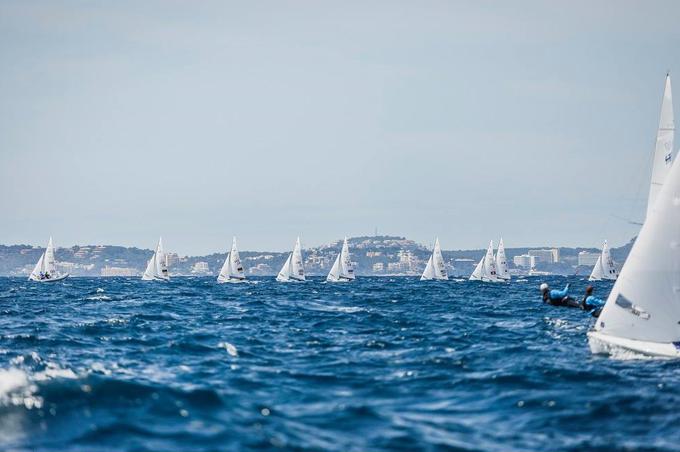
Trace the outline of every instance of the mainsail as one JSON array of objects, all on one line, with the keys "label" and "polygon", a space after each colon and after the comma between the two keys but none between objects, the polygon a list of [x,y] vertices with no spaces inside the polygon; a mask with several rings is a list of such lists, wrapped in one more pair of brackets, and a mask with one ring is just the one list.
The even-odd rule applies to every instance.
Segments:
[{"label": "mainsail", "polygon": [[169,281],[169,277],[167,265],[167,257],[163,249],[162,238],[159,238],[158,244],[152,257],[148,262],[144,273],[142,276],[142,280],[156,280]]},{"label": "mainsail", "polygon": [[244,269],[240,259],[239,253],[236,244],[236,239],[234,236],[231,249],[226,258],[218,276],[217,281],[221,283],[230,282],[237,282],[246,280]]},{"label": "mainsail", "polygon": [[293,252],[289,256],[278,275],[277,276],[276,280],[280,282],[299,281],[305,281],[305,277],[302,257],[300,239],[298,236]]},{"label": "mainsail", "polygon": [[500,281],[497,275],[497,270],[493,252],[493,242],[491,240],[484,259],[483,274],[482,281],[495,282]]},{"label": "mainsail", "polygon": [[676,152],[673,148],[674,144],[674,118],[672,100],[671,82],[669,73],[667,74],[662,102],[659,125],[657,133],[655,148],[652,165],[652,171],[650,187],[647,208],[647,215],[648,217],[667,176],[669,174]]},{"label": "mainsail", "polygon": [[610,351],[613,346],[653,355],[680,357],[680,254],[680,219],[680,165],[676,163],[672,168],[634,244],[593,330],[588,333],[592,352]]},{"label": "mainsail", "polygon": [[345,236],[341,251],[337,256],[333,265],[327,277],[327,281],[332,282],[351,281],[355,279],[354,269],[350,257],[347,238]]},{"label": "mainsail", "polygon": [[421,280],[447,280],[448,276],[442,254],[438,238],[436,238],[432,254],[429,259],[425,269],[421,277]]},{"label": "mainsail", "polygon": [[497,275],[499,279],[510,280],[511,278],[508,268],[503,239],[501,237],[495,259],[497,270]]}]

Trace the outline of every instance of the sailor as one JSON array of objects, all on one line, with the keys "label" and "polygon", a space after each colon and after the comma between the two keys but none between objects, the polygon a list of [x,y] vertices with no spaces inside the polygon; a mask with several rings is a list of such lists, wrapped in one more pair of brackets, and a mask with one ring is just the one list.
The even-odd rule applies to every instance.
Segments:
[{"label": "sailor", "polygon": [[586,311],[592,311],[592,315],[597,318],[605,305],[605,301],[593,295],[593,286],[589,285],[586,289],[584,297],[581,303],[582,309]]},{"label": "sailor", "polygon": [[570,285],[568,282],[563,290],[558,290],[556,289],[550,290],[548,283],[542,283],[540,286],[543,302],[556,306],[578,307],[582,306],[578,302],[568,295]]}]

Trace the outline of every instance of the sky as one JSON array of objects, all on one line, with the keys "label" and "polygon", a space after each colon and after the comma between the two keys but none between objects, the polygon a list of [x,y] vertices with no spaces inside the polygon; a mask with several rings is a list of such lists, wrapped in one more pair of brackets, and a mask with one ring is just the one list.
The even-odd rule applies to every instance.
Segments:
[{"label": "sky", "polygon": [[665,72],[680,79],[680,2],[674,1],[464,1],[245,1],[119,1],[113,2],[0,0],[0,243],[44,245],[51,234],[58,246],[109,244],[152,248],[161,234],[167,249],[184,255],[223,251],[237,235],[241,250],[289,250],[299,234],[304,246],[316,246],[348,235],[396,234],[430,245],[437,235],[444,249],[482,248],[502,236],[506,246],[600,246],[604,238],[617,247],[636,235],[644,214]]}]

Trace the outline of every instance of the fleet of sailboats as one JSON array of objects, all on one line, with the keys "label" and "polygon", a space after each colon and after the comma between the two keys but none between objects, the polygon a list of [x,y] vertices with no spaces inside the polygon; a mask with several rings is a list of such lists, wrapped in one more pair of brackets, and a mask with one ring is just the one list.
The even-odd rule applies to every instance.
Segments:
[{"label": "fleet of sailboats", "polygon": [[67,273],[61,274],[57,269],[56,265],[54,245],[53,244],[52,237],[50,237],[46,248],[36,264],[29,277],[29,280],[43,283],[60,281],[65,279],[70,275]]},{"label": "fleet of sailboats", "polygon": [[141,279],[147,281],[169,281],[170,277],[168,272],[167,257],[164,251],[162,243],[162,238],[159,238],[159,240],[153,255],[149,261]]},{"label": "fleet of sailboats", "polygon": [[233,237],[232,246],[230,251],[227,255],[217,278],[218,283],[241,282],[246,280],[244,268],[241,262],[236,243],[236,237]]},{"label": "fleet of sailboats", "polygon": [[589,278],[590,281],[611,280],[616,280],[618,276],[618,272],[611,256],[607,242],[605,239],[601,253],[596,262]]},{"label": "fleet of sailboats", "polygon": [[445,263],[443,258],[439,241],[437,236],[434,244],[433,251],[426,265],[426,267],[421,277],[421,281],[428,280],[448,280],[448,275]]},{"label": "fleet of sailboats", "polygon": [[301,247],[300,239],[298,236],[294,248],[290,254],[284,264],[277,276],[275,281],[282,282],[302,282],[306,280],[304,271]]},{"label": "fleet of sailboats", "polygon": [[469,278],[471,281],[494,282],[501,282],[504,280],[500,278],[499,279],[497,270],[496,261],[494,254],[493,239],[489,244],[487,251],[484,257],[480,260],[475,269]]},{"label": "fleet of sailboats", "polygon": [[354,268],[351,262],[347,237],[345,237],[343,243],[340,253],[338,254],[330,271],[327,277],[327,282],[346,282],[353,281],[355,278]]}]

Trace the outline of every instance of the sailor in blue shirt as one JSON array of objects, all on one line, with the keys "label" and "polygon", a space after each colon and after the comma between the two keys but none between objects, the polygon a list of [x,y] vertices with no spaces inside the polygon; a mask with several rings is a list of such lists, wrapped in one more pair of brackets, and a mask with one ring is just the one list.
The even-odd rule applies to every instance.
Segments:
[{"label": "sailor in blue shirt", "polygon": [[556,289],[550,290],[548,283],[542,283],[540,286],[543,302],[556,306],[579,307],[581,306],[578,302],[568,295],[570,285],[568,282],[563,290],[558,290]]},{"label": "sailor in blue shirt", "polygon": [[598,317],[601,311],[605,304],[605,301],[593,295],[593,286],[589,285],[586,289],[585,295],[582,301],[581,306],[583,310],[588,311],[593,311],[593,316]]}]

